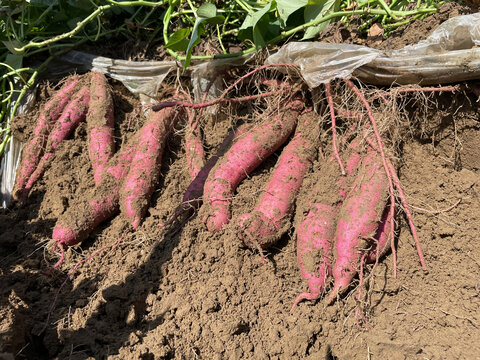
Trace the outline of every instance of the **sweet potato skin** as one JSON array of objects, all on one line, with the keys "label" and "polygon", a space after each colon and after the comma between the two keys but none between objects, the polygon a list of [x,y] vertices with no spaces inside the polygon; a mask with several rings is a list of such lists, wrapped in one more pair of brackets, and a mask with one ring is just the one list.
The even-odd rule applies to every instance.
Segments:
[{"label": "sweet potato skin", "polygon": [[61,142],[70,136],[79,123],[85,120],[90,97],[88,87],[82,87],[73,97],[71,101],[66,106],[62,114],[54,126],[50,133],[44,154],[41,159],[37,167],[28,180],[27,184],[25,186],[22,200],[23,202],[37,180],[41,178],[54,157],[57,149]]},{"label": "sweet potato skin", "polygon": [[321,296],[332,274],[332,258],[333,246],[335,238],[336,221],[338,210],[336,206],[315,203],[311,205],[308,214],[298,227],[296,232],[297,242],[297,261],[299,266],[302,279],[308,283],[309,291],[300,293],[293,302],[292,309],[303,299],[315,300]]},{"label": "sweet potato skin", "polygon": [[187,162],[188,169],[192,180],[196,178],[200,171],[204,168],[205,164],[205,155],[201,138],[200,132],[198,128],[194,127],[194,124],[188,124],[186,129],[185,138],[185,147]]},{"label": "sweet potato skin", "polygon": [[166,108],[156,112],[151,112],[145,124],[139,131],[139,142],[134,156],[132,160],[132,165],[125,179],[120,192],[120,196],[121,212],[131,224],[134,229],[138,228],[148,208],[149,201],[157,183],[160,170],[161,160],[168,135],[173,125],[175,119],[181,114],[182,110],[175,108]]},{"label": "sweet potato skin", "polygon": [[375,263],[379,259],[385,255],[390,249],[390,234],[392,233],[391,224],[392,224],[390,220],[392,215],[390,213],[390,209],[388,205],[387,205],[384,211],[381,222],[379,224],[370,249],[365,260],[368,263]]},{"label": "sweet potato skin", "polygon": [[101,183],[101,177],[108,162],[115,152],[115,146],[113,134],[114,126],[114,106],[112,97],[109,88],[107,79],[102,73],[92,72],[90,75],[91,84],[90,85],[90,99],[89,108],[86,119],[88,130],[88,149],[94,175],[95,184]]},{"label": "sweet potato skin", "polygon": [[369,150],[362,162],[356,180],[341,208],[339,214],[336,231],[335,257],[336,261],[333,269],[334,285],[327,302],[332,303],[336,297],[346,289],[358,271],[361,256],[368,247],[369,241],[375,235],[387,201],[387,196],[389,187],[388,180],[379,155],[373,150]]},{"label": "sweet potato skin", "polygon": [[303,106],[302,100],[294,100],[289,105],[279,112],[257,126],[236,141],[211,171],[205,183],[204,190],[204,206],[208,206],[203,220],[210,232],[219,232],[223,226],[228,223],[231,217],[230,208],[231,199],[235,190],[241,181],[285,142],[295,127],[297,118]]},{"label": "sweet potato skin", "polygon": [[316,123],[316,117],[311,113],[300,116],[295,133],[292,139],[284,148],[279,158],[276,166],[258,203],[253,212],[241,215],[237,221],[238,234],[247,246],[266,248],[273,244],[288,230],[295,200],[306,173],[311,167],[315,154],[315,147],[318,133]]},{"label": "sweet potato skin", "polygon": [[25,187],[30,177],[37,167],[44,152],[48,139],[51,130],[63,111],[63,110],[76,90],[79,83],[79,76],[71,76],[63,85],[44,106],[39,115],[32,139],[26,144],[22,152],[22,159],[17,172],[15,186],[11,195],[16,202],[26,198],[25,191]]}]

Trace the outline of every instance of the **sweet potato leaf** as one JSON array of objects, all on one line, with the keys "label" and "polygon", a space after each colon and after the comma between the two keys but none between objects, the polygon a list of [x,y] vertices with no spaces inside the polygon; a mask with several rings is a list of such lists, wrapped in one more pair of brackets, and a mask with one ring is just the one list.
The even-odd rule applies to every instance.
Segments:
[{"label": "sweet potato leaf", "polygon": [[[332,11],[337,11],[339,8],[340,0],[310,0],[308,4],[305,8],[304,13],[305,22],[319,19],[323,17],[328,13]],[[319,33],[330,24],[331,21],[326,21],[316,26],[307,28],[304,35],[303,40],[314,38]]]}]

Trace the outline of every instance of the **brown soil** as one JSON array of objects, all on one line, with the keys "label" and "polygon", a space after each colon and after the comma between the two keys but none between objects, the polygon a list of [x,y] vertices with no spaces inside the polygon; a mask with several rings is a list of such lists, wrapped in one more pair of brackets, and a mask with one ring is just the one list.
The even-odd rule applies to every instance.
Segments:
[{"label": "brown soil", "polygon": [[[348,27],[344,23],[337,22],[325,28],[321,35],[321,41],[337,43],[348,43],[368,46],[379,49],[399,49],[407,45],[411,45],[425,39],[431,32],[437,28],[439,24],[453,17],[465,14],[472,13],[472,8],[465,4],[454,2],[445,2],[440,8],[438,12],[422,20],[420,19],[414,20],[407,25],[400,26],[389,35],[386,40],[383,40],[383,33],[374,36],[370,31],[366,37],[359,29],[359,25],[354,19]],[[381,29],[378,25],[374,25],[374,28]]]},{"label": "brown soil", "polygon": [[[265,266],[257,252],[245,248],[236,235],[233,224],[214,236],[209,233],[199,217],[192,218],[172,237],[162,237],[162,227],[180,201],[189,182],[181,132],[174,133],[167,144],[159,184],[144,222],[136,232],[131,231],[120,215],[104,224],[79,247],[68,249],[65,263],[49,277],[43,274],[57,258],[45,248],[56,220],[72,202],[93,187],[93,175],[86,149],[87,133],[85,124],[80,125],[72,137],[61,145],[52,166],[33,190],[25,207],[1,211],[0,219],[0,353],[14,354],[19,359],[279,359],[305,358],[316,359],[476,359],[480,353],[480,249],[477,238],[480,228],[480,152],[479,106],[472,94],[444,94],[433,97],[438,105],[425,115],[410,104],[411,126],[401,145],[400,178],[412,209],[429,270],[421,271],[409,228],[403,217],[398,217],[398,278],[392,277],[392,257],[389,253],[378,265],[369,284],[369,296],[366,306],[368,325],[358,328],[355,316],[355,292],[327,308],[322,301],[301,303],[291,314],[289,309],[297,294],[306,290],[297,267],[293,229],[268,251]],[[118,83],[113,82],[117,148],[142,125],[144,118],[138,115],[138,102]],[[252,210],[275,164],[277,152],[239,186],[232,203],[233,217]],[[221,117],[204,124],[206,147],[212,153],[228,133],[229,119]],[[320,155],[299,194],[299,205],[308,200],[311,187],[326,179]],[[56,298],[57,292],[74,265],[102,249],[97,256],[78,267]],[[31,131],[34,117],[25,117],[17,129],[18,134]],[[45,332],[41,332],[55,297],[56,303]],[[329,169],[335,180],[339,169]],[[459,205],[443,212],[459,200]]]}]

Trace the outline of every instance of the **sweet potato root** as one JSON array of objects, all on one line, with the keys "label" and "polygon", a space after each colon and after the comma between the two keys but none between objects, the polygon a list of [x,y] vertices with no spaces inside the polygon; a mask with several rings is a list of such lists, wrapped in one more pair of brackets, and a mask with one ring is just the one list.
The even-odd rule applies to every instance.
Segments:
[{"label": "sweet potato root", "polygon": [[86,119],[88,128],[88,144],[89,155],[93,170],[95,184],[99,184],[103,173],[108,161],[114,155],[114,140],[113,136],[114,120],[114,109],[113,102],[106,77],[102,73],[92,72],[90,76],[91,83],[90,86],[90,99],[89,108]]},{"label": "sweet potato root", "polygon": [[101,177],[102,181],[83,197],[69,206],[66,212],[60,216],[53,231],[52,237],[56,243],[65,246],[73,246],[85,240],[96,227],[104,221],[114,216],[119,210],[119,192],[122,181],[127,174],[134,155],[135,149],[138,142],[138,136],[134,136],[128,143],[124,144],[118,153],[110,160]]},{"label": "sweet potato root", "polygon": [[79,76],[71,76],[44,106],[39,115],[32,139],[26,144],[22,152],[22,159],[17,172],[15,186],[12,193],[13,199],[17,201],[26,199],[25,186],[33,172],[35,171],[42,156],[51,130],[75,91],[79,82]]},{"label": "sweet potato root", "polygon": [[[362,155],[358,152],[359,148],[359,140],[354,140],[349,146],[349,155],[345,165],[346,176],[341,176],[337,182],[338,193],[340,197],[338,201],[330,204],[314,203],[309,203],[309,209],[306,216],[297,229],[297,259],[301,275],[308,285],[309,291],[300,293],[295,300],[292,306],[291,311],[301,301],[305,299],[310,300],[316,300],[321,296],[329,282],[332,275],[333,248],[335,244],[335,235],[337,220],[339,209],[349,192],[349,188],[352,177],[357,171]],[[318,190],[314,189],[310,197],[316,198]],[[328,161],[331,165],[335,159],[333,155]],[[328,177],[325,181],[332,181]]]},{"label": "sweet potato root", "polygon": [[120,195],[121,212],[128,220],[134,229],[137,229],[145,215],[152,194],[158,181],[163,150],[169,133],[173,126],[174,121],[184,110],[180,108],[166,108],[156,112],[151,112],[145,124],[139,131],[139,142],[134,156],[132,160],[132,164],[121,188]]},{"label": "sweet potato root", "polygon": [[251,213],[240,215],[237,221],[238,234],[247,246],[258,248],[267,248],[277,241],[289,228],[294,203],[304,177],[311,165],[315,155],[315,148],[318,133],[316,117],[311,113],[300,116],[294,137],[284,148],[265,190],[258,204]]},{"label": "sweet potato root", "polygon": [[254,128],[234,143],[210,173],[205,183],[204,192],[204,206],[206,206],[206,214],[203,220],[210,232],[218,232],[231,218],[230,208],[231,198],[235,190],[241,181],[285,142],[295,127],[298,115],[303,108],[303,102],[297,99],[286,105],[281,111]]},{"label": "sweet potato root", "polygon": [[297,259],[302,279],[308,283],[309,291],[300,293],[294,301],[291,310],[301,301],[305,299],[314,300],[319,298],[322,294],[332,274],[332,256],[335,234],[336,219],[338,211],[336,206],[321,204],[312,204],[311,208],[307,215],[297,229]]},{"label": "sweet potato root", "polygon": [[70,102],[68,103],[63,112],[50,133],[44,154],[35,170],[31,175],[25,187],[22,200],[24,200],[38,179],[42,177],[44,172],[50,164],[60,143],[67,138],[74,130],[80,122],[84,121],[87,113],[90,96],[89,95],[89,91],[87,87],[82,87],[74,96]]},{"label": "sweet potato root", "polygon": [[336,229],[335,264],[333,268],[334,285],[327,302],[330,303],[349,286],[351,281],[358,271],[360,260],[369,242],[375,235],[386,204],[389,185],[380,157],[374,150],[370,150],[362,161],[355,183],[340,210]]}]

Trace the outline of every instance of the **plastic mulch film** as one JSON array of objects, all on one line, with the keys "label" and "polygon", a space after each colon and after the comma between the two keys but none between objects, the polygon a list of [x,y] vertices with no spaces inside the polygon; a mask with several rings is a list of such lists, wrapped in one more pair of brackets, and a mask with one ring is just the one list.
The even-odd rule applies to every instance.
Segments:
[{"label": "plastic mulch film", "polygon": [[309,86],[313,88],[337,78],[348,78],[353,76],[366,83],[376,85],[409,84],[439,84],[476,79],[480,79],[480,13],[453,17],[443,23],[426,39],[414,45],[410,45],[398,50],[386,51],[376,50],[363,46],[344,44],[292,42],[285,45],[276,53],[268,58],[266,62],[270,64],[291,63],[296,64],[300,67],[301,75]]},{"label": "plastic mulch film", "polygon": [[[0,206],[6,207],[10,201],[11,197],[11,192],[14,186],[16,170],[21,155],[22,143],[12,136],[10,141],[7,145],[5,149],[4,155],[1,159],[0,164]],[[35,88],[30,91],[26,93],[28,94],[24,97],[17,110],[17,114],[23,114],[29,111],[33,106],[35,102]],[[8,118],[8,123],[11,121]]]}]

